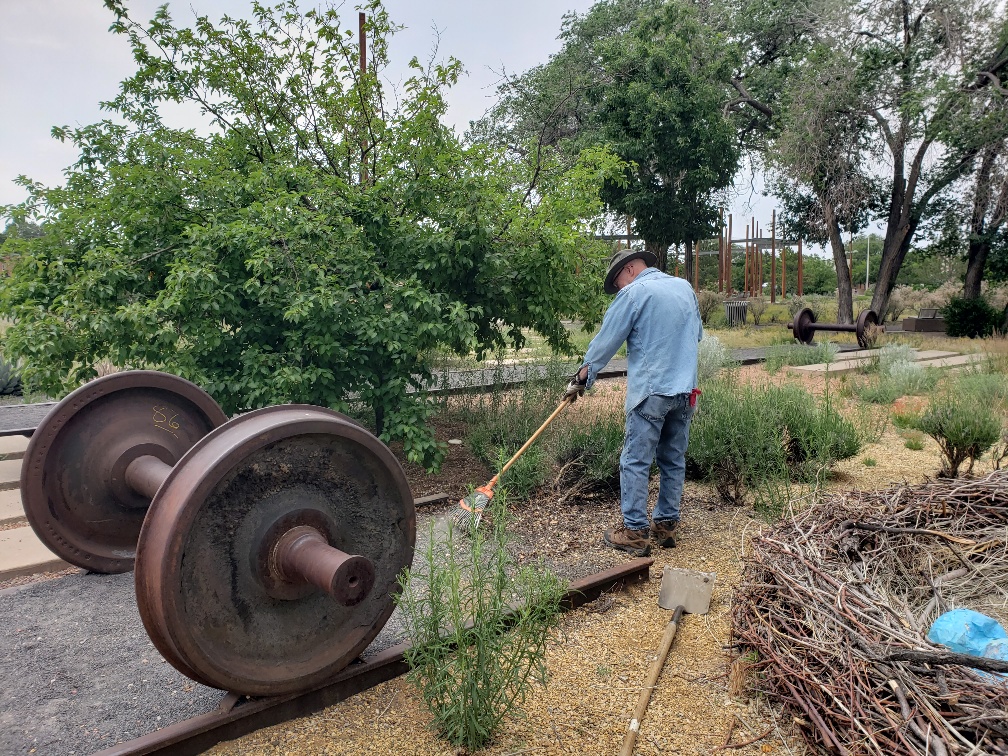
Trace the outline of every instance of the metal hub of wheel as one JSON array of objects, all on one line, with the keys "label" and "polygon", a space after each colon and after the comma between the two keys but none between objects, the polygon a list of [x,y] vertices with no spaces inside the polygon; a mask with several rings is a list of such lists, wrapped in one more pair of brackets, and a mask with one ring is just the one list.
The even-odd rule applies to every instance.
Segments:
[{"label": "metal hub of wheel", "polygon": [[119,573],[132,569],[137,541],[150,500],[126,485],[126,468],[138,457],[156,458],[172,466],[200,439],[228,418],[212,398],[198,386],[176,376],[153,371],[129,371],[98,378],[69,394],[51,410],[32,436],[24,456],[21,477],[22,500],[29,523],[48,548],[69,563],[96,572]]},{"label": "metal hub of wheel", "polygon": [[247,695],[275,695],[306,690],[338,673],[368,646],[393,612],[398,573],[412,562],[416,525],[412,494],[399,462],[379,439],[338,413],[316,407],[292,405],[263,409],[238,417],[198,441],[168,474],[158,489],[140,534],[135,578],[140,615],[157,649],[177,668],[203,684]]}]

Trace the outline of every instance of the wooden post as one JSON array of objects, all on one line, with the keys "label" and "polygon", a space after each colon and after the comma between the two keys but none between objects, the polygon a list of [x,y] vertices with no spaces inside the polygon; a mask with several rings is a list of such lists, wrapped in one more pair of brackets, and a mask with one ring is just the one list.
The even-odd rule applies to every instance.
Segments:
[{"label": "wooden post", "polygon": [[747,223],[746,228],[745,243],[744,248],[745,252],[744,273],[744,283],[743,292],[748,296],[751,290],[750,283],[750,250],[749,233],[750,227]]},{"label": "wooden post", "polygon": [[700,241],[695,241],[694,258],[694,279],[693,283],[695,292],[699,293],[699,283]]},{"label": "wooden post", "polygon": [[781,274],[782,302],[786,297],[786,254],[787,246],[782,243],[781,256]]},{"label": "wooden post", "polygon": [[770,295],[770,301],[772,305],[776,300],[775,294],[776,284],[776,232],[775,209],[772,210],[771,233],[771,272]]},{"label": "wooden post", "polygon": [[802,240],[799,236],[798,243],[797,278],[797,293],[799,297],[803,296],[803,257]]},{"label": "wooden post", "polygon": [[724,219],[723,210],[719,210],[719,226],[718,249],[718,292],[723,294],[724,272]]},{"label": "wooden post", "polygon": [[732,292],[733,253],[732,230],[732,214],[729,214],[728,221],[728,233],[726,257],[726,275],[727,283],[726,292],[729,297]]}]

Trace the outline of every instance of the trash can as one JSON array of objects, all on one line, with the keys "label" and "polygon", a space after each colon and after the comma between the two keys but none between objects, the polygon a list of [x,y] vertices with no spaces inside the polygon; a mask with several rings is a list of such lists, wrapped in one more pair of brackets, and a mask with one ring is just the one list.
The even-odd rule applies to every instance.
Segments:
[{"label": "trash can", "polygon": [[745,325],[748,308],[748,300],[726,300],[724,304],[727,324],[732,327]]}]

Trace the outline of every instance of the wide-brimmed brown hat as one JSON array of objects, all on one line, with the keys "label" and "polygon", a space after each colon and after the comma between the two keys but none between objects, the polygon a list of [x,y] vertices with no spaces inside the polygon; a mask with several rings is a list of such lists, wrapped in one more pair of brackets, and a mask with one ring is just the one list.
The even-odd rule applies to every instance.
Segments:
[{"label": "wide-brimmed brown hat", "polygon": [[643,259],[649,268],[655,266],[657,262],[656,254],[643,249],[622,249],[616,251],[610,258],[608,271],[604,280],[604,291],[608,294],[616,294],[618,290],[615,284],[615,280],[622,268],[629,262],[638,259]]}]

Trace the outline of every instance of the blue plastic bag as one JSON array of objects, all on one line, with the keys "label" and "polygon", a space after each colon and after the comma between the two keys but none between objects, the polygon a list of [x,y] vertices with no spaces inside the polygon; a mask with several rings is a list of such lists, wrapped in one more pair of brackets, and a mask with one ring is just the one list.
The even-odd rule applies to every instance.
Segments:
[{"label": "blue plastic bag", "polygon": [[[967,609],[955,609],[938,616],[929,630],[927,637],[933,643],[944,645],[954,652],[978,656],[987,656],[987,649],[993,642],[1008,639],[1008,632],[994,619],[978,612]],[[998,643],[992,647],[992,653],[1008,654],[1008,644]],[[998,656],[992,656],[989,658],[1005,658]]]}]

